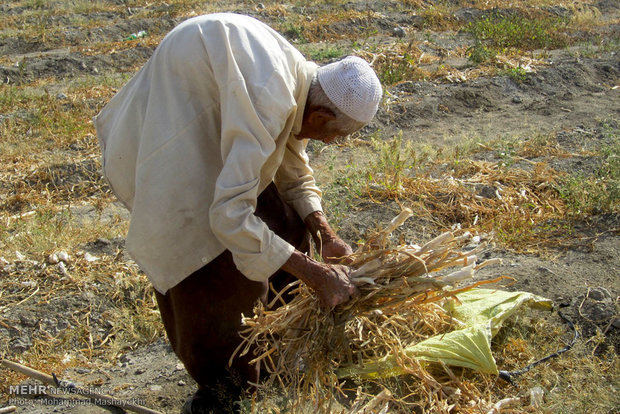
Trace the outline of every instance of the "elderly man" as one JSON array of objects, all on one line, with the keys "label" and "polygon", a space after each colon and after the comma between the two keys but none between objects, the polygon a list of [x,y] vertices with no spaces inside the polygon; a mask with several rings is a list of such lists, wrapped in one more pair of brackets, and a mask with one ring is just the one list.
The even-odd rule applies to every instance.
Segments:
[{"label": "elderly man", "polygon": [[[383,91],[372,68],[360,58],[352,57],[321,67],[309,62],[286,40],[263,23],[246,16],[225,13],[195,17],[180,24],[165,37],[145,66],[118,92],[94,120],[102,149],[104,174],[116,195],[132,213],[126,244],[128,251],[152,282],[167,335],[176,353],[200,388],[185,406],[185,412],[231,412],[233,404],[221,395],[232,394],[234,401],[248,384],[258,380],[258,369],[247,363],[252,357],[236,359],[232,367],[227,367],[228,358],[239,343],[240,313],[251,314],[255,302],[267,298],[269,282],[278,288],[297,278],[313,289],[325,308],[345,302],[356,292],[347,266],[332,263],[333,259],[351,253],[351,248],[334,233],[322,212],[320,197],[305,150],[308,138],[328,142],[356,131],[374,117]],[[325,263],[308,258],[309,232],[320,244]]]}]

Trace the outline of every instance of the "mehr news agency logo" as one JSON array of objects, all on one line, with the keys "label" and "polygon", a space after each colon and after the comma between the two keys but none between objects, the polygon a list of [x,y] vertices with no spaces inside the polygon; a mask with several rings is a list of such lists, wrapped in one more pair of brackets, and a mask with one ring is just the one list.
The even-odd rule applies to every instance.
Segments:
[{"label": "mehr news agency logo", "polygon": [[[64,381],[57,386],[50,385],[32,384],[9,385],[9,404],[14,406],[45,405],[53,405],[57,406],[62,405],[73,406],[84,405],[115,406],[121,408],[130,404],[139,404],[145,402],[138,399],[129,400],[112,398],[106,395],[108,390],[101,387],[77,387],[71,383],[64,384]],[[75,398],[77,395],[86,398]]]}]

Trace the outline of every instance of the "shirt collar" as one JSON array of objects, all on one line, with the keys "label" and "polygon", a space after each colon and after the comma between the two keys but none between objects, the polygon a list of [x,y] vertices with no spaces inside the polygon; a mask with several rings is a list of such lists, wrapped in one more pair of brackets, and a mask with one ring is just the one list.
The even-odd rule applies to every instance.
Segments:
[{"label": "shirt collar", "polygon": [[302,61],[297,68],[297,78],[298,82],[295,94],[295,98],[297,105],[297,110],[291,134],[294,135],[298,134],[302,127],[303,115],[306,103],[311,82],[318,68],[318,65],[312,62]]}]

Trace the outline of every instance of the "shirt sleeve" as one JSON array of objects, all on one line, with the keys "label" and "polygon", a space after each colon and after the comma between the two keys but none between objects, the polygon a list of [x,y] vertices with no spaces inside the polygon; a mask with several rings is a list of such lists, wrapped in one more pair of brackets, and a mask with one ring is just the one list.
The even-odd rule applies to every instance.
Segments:
[{"label": "shirt sleeve", "polygon": [[302,219],[304,219],[311,213],[315,211],[322,211],[321,200],[322,193],[316,184],[306,151],[307,140],[299,140],[292,136],[288,141],[282,163],[277,172],[274,180],[280,193],[285,201],[292,205]]},{"label": "shirt sleeve", "polygon": [[[238,270],[251,280],[265,280],[280,268],[294,251],[294,247],[272,232],[264,222],[254,214],[260,189],[267,183],[260,181],[268,176],[273,178],[286,201],[291,203],[301,217],[320,207],[320,191],[316,188],[305,152],[305,143],[292,139],[288,135],[298,110],[294,94],[298,83],[297,66],[303,57],[278,35],[258,21],[243,19],[231,13],[208,27],[204,43],[218,87],[221,123],[221,154],[223,167],[217,179],[213,202],[209,211],[209,219],[212,232],[224,247],[231,251]],[[282,154],[281,144],[283,139],[288,139]]]},{"label": "shirt sleeve", "polygon": [[289,114],[273,113],[271,119],[280,119],[282,123],[266,125],[261,119],[244,81],[239,79],[226,84],[221,99],[221,117],[222,121],[221,146],[223,168],[216,182],[214,200],[211,206],[209,218],[213,232],[221,243],[232,252],[235,265],[250,280],[265,281],[283,265],[294,251],[294,247],[270,230],[262,220],[254,215],[259,190],[261,169],[269,157],[275,150],[275,137]]}]

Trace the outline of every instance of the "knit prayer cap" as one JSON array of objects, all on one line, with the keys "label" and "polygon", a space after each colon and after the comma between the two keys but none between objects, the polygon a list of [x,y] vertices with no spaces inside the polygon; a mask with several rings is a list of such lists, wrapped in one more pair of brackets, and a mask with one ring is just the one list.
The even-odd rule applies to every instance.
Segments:
[{"label": "knit prayer cap", "polygon": [[317,74],[318,80],[325,93],[332,103],[345,114],[355,120],[365,123],[370,122],[376,113],[382,94],[382,88],[379,80],[374,71],[366,61],[356,56],[351,56],[319,68]]}]

